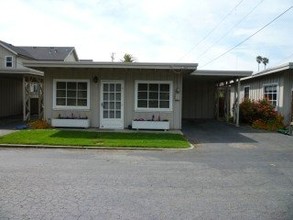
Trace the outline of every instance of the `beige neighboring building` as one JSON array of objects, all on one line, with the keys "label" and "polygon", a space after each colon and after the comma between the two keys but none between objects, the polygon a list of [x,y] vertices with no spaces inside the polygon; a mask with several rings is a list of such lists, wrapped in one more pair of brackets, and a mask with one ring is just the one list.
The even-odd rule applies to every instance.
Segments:
[{"label": "beige neighboring building", "polygon": [[[287,126],[292,120],[293,112],[293,63],[290,62],[285,64],[264,70],[253,75],[242,79],[241,80],[240,102],[247,98],[254,100],[259,100],[265,98],[269,100],[271,104],[275,107],[278,112],[284,116],[284,121]],[[231,103],[234,103],[234,96],[232,91],[231,99],[232,97]]]},{"label": "beige neighboring building", "polygon": [[43,108],[42,95],[43,72],[25,67],[22,62],[31,61],[58,61],[67,62],[78,61],[78,57],[74,48],[75,47],[55,47],[15,46],[0,40],[0,99],[1,103],[0,108],[0,118],[22,115],[24,120],[28,120],[31,114],[37,114],[42,118]]}]

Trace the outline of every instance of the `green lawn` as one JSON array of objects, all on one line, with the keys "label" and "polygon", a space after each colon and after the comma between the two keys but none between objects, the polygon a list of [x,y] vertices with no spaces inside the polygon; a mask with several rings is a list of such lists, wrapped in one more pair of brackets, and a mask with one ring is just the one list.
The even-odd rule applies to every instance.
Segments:
[{"label": "green lawn", "polygon": [[16,144],[39,145],[53,145],[89,147],[130,147],[153,148],[188,148],[189,144],[183,136],[179,134],[161,133],[141,133],[137,132],[133,133],[104,132],[83,131],[69,130],[49,129],[47,130],[23,130],[0,137],[0,144]]}]

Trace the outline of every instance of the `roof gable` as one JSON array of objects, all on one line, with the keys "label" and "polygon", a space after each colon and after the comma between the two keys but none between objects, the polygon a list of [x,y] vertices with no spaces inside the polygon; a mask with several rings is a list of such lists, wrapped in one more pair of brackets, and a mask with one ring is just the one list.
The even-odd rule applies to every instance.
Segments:
[{"label": "roof gable", "polygon": [[13,45],[0,40],[0,45],[1,45],[12,52],[12,53],[17,54],[21,56],[22,56],[32,59],[34,58],[26,51],[19,47],[17,47]]},{"label": "roof gable", "polygon": [[13,45],[0,40],[0,44],[4,47],[17,55],[25,57],[33,60],[42,61],[63,61],[73,52],[76,59],[77,60],[79,59],[78,58],[74,47],[46,47],[26,46],[15,46]]}]

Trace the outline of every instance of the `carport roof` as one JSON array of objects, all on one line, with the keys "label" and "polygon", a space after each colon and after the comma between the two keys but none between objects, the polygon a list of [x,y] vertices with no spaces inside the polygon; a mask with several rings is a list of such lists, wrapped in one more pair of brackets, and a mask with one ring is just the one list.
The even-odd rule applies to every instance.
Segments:
[{"label": "carport roof", "polygon": [[0,76],[12,76],[10,77],[19,76],[29,75],[32,76],[38,76],[43,77],[44,75],[45,74],[41,71],[29,68],[21,68],[14,69],[0,68]]},{"label": "carport roof", "polygon": [[211,78],[216,81],[224,81],[235,80],[235,79],[244,77],[251,76],[252,72],[253,71],[248,71],[230,70],[196,70],[190,74],[191,76],[205,78]]}]

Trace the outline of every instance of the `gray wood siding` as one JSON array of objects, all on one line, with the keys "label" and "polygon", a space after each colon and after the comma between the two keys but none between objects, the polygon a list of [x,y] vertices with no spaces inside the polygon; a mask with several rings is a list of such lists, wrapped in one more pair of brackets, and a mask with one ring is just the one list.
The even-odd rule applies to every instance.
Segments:
[{"label": "gray wood siding", "polygon": [[22,79],[20,78],[0,78],[0,103],[1,101],[0,110],[0,117],[12,116],[15,115],[21,115],[22,113]]},{"label": "gray wood siding", "polygon": [[185,119],[211,119],[215,117],[215,83],[211,81],[189,76],[190,77],[184,77],[183,82],[183,98],[182,117]]},{"label": "gray wood siding", "polygon": [[259,77],[243,81],[241,81],[241,88],[240,97],[240,101],[243,101],[244,97],[244,88],[245,86],[249,86],[250,87],[249,96],[250,99],[257,100],[262,99],[264,96],[264,85],[269,84],[277,84],[279,89],[278,100],[278,106],[281,106],[283,101],[283,79],[282,75],[278,74],[273,74],[271,75],[266,76],[262,77]]},{"label": "gray wood siding", "polygon": [[[164,71],[132,70],[100,69],[63,69],[43,69],[45,72],[45,95],[44,99],[45,105],[45,117],[48,121],[53,118],[57,118],[59,114],[63,115],[68,114],[68,116],[72,113],[76,115],[87,115],[91,122],[91,127],[99,127],[100,121],[100,84],[101,80],[124,80],[124,128],[128,127],[131,123],[132,120],[138,118],[151,119],[153,114],[157,118],[159,114],[162,121],[164,119],[169,119],[171,129],[181,129],[181,110],[182,100],[176,101],[174,99],[175,91],[173,91],[173,111],[169,112],[135,111],[135,80],[157,80],[162,81],[167,80],[173,82],[173,90],[177,90],[182,91],[182,79],[181,75]],[[53,110],[53,79],[90,79],[90,110]],[[98,76],[99,82],[94,84],[92,80],[94,76]]]}]

